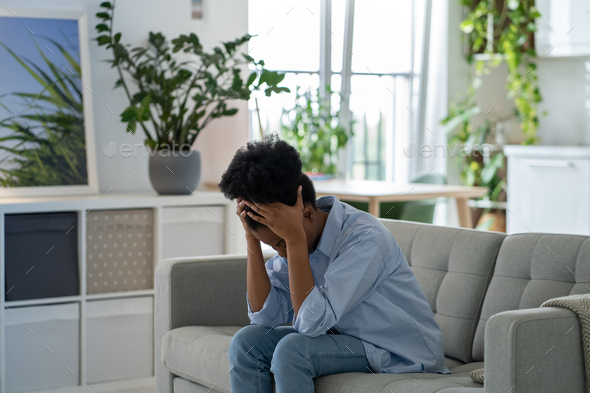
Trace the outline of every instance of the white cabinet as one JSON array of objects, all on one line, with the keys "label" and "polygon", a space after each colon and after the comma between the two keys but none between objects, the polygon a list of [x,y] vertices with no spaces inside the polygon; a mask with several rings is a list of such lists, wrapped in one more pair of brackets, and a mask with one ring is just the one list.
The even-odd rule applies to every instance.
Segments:
[{"label": "white cabinet", "polygon": [[505,146],[505,153],[508,158],[508,190],[507,233],[533,232],[581,234],[590,236],[590,148],[580,147],[534,146]]},{"label": "white cabinet", "polygon": [[537,31],[535,35],[535,48],[538,55],[544,57],[585,56],[590,55],[590,24],[589,20],[590,4],[589,0],[537,0],[536,5],[542,16],[536,21]]}]

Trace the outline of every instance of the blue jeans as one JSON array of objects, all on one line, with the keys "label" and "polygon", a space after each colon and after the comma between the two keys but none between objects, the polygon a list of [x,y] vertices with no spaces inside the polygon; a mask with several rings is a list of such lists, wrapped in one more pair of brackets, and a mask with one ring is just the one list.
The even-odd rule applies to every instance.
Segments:
[{"label": "blue jeans", "polygon": [[343,334],[327,334],[316,337],[311,337],[300,334],[291,326],[279,326],[272,329],[256,325],[248,325],[237,332],[232,339],[229,350],[231,393],[273,393],[271,372],[274,376],[277,393],[314,393],[314,378],[330,374],[354,372],[372,373],[362,342],[357,338]]}]

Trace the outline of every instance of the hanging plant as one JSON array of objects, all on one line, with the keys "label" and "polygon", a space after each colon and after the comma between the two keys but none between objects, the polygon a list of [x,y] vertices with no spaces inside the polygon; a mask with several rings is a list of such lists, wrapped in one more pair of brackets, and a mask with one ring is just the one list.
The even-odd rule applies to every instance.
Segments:
[{"label": "hanging plant", "polygon": [[[468,151],[458,158],[462,184],[485,187],[490,191],[481,198],[492,202],[492,208],[488,207],[482,213],[488,213],[493,209],[494,203],[504,201],[506,197],[506,181],[505,158],[501,150],[492,152],[482,159],[482,151],[477,148],[506,121],[513,116],[519,120],[522,137],[522,144],[529,145],[537,143],[539,139],[536,134],[539,123],[538,106],[542,99],[539,89],[535,61],[536,55],[534,47],[535,20],[540,17],[533,0],[459,0],[469,11],[459,27],[465,36],[469,50],[466,56],[467,63],[475,65],[471,84],[466,92],[457,100],[450,104],[448,116],[441,121],[452,145],[465,147]],[[475,93],[482,83],[482,78],[505,60],[507,65],[509,74],[506,82],[506,95],[514,101],[515,107],[514,113],[494,118],[486,117],[482,123],[476,127],[472,123],[472,118],[482,112],[475,100]],[[492,223],[489,219],[480,229]]]},{"label": "hanging plant", "polygon": [[543,100],[539,88],[535,61],[536,55],[534,48],[534,33],[536,29],[535,20],[541,16],[534,4],[534,0],[460,0],[461,4],[469,8],[469,12],[466,18],[460,23],[460,28],[468,36],[469,52],[466,58],[469,63],[476,62],[476,71],[479,76],[489,73],[491,68],[498,66],[502,61],[506,61],[509,73],[506,86],[507,96],[513,99],[523,138],[522,143],[526,145],[538,143],[536,133],[539,123],[538,104]]}]

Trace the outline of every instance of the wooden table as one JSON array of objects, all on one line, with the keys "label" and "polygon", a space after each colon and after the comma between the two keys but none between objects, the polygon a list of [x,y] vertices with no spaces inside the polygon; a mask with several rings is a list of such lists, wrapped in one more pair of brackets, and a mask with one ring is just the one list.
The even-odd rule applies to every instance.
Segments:
[{"label": "wooden table", "polygon": [[483,187],[474,187],[450,185],[437,185],[413,183],[400,183],[370,180],[324,180],[314,182],[317,196],[330,195],[335,195],[338,199],[368,202],[369,206],[369,213],[378,218],[380,214],[380,202],[389,202],[434,199],[440,197],[455,198],[461,227],[469,228],[473,227],[470,207],[466,204],[469,198],[479,198],[489,191]]}]

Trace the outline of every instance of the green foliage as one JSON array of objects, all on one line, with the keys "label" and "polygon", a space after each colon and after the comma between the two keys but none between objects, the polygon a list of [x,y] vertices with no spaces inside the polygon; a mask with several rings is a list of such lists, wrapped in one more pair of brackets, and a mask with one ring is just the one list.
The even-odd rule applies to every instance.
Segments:
[{"label": "green foliage", "polygon": [[[469,186],[480,186],[485,187],[490,191],[484,197],[497,202],[506,185],[505,180],[500,171],[504,168],[504,156],[501,151],[493,152],[484,152],[482,148],[491,132],[499,123],[508,119],[510,115],[505,117],[492,120],[486,118],[481,125],[476,127],[471,125],[471,118],[482,111],[475,102],[474,95],[480,84],[480,80],[476,78],[463,97],[450,105],[448,116],[441,121],[448,136],[449,143],[454,146],[463,149],[465,154],[458,154],[457,159],[461,169],[460,174],[462,184]],[[489,153],[489,159],[480,160],[484,153]]]},{"label": "green foliage", "polygon": [[344,147],[348,141],[353,135],[352,122],[348,126],[339,123],[338,112],[333,112],[330,104],[331,90],[327,88],[325,98],[321,98],[318,89],[313,94],[309,89],[302,94],[297,87],[295,104],[292,109],[284,110],[281,119],[281,137],[299,150],[303,164],[303,171],[310,172],[319,172],[327,174],[336,174],[338,150]]},{"label": "green foliage", "polygon": [[[536,56],[531,40],[535,29],[535,21],[540,15],[534,6],[533,0],[514,1],[508,0],[497,2],[493,0],[460,0],[461,4],[470,10],[466,18],[459,26],[461,30],[468,38],[470,49],[467,60],[470,64],[474,64],[476,76],[465,94],[450,105],[448,116],[441,121],[449,137],[449,143],[455,146],[460,145],[467,149],[468,153],[458,158],[461,168],[461,179],[463,184],[471,186],[482,186],[488,188],[489,194],[483,197],[496,202],[506,184],[503,172],[505,165],[505,158],[502,152],[495,152],[486,160],[481,160],[474,156],[483,153],[476,148],[484,144],[492,129],[502,122],[514,116],[519,120],[524,144],[529,145],[538,142],[536,131],[539,123],[538,106],[542,99],[538,85],[536,68],[533,60]],[[508,97],[513,98],[515,105],[515,113],[496,119],[485,118],[482,124],[477,127],[472,126],[472,117],[482,113],[475,101],[475,93],[482,82],[482,78],[503,61],[507,62],[509,73],[506,88]],[[477,54],[484,55],[478,59]]]},{"label": "green foliage", "polygon": [[[51,72],[47,73],[32,61],[22,58],[4,44],[0,43],[17,62],[38,82],[42,90],[37,94],[15,92],[10,95],[22,98],[26,106],[25,114],[14,114],[0,121],[0,128],[11,130],[9,135],[0,139],[0,149],[10,154],[2,162],[8,163],[8,168],[1,169],[0,186],[7,187],[68,185],[88,184],[87,172],[82,93],[80,89],[81,72],[79,63],[58,43],[48,38],[59,50],[60,54],[67,60],[72,71],[63,71],[47,58],[33,37],[39,52]],[[0,102],[0,106],[11,112],[9,108]]]},{"label": "green foliage", "polygon": [[[115,1],[101,3],[102,11],[95,15],[102,20],[95,28],[99,35],[96,39],[99,46],[104,46],[112,51],[111,66],[117,69],[119,77],[114,88],[123,88],[130,103],[121,114],[121,120],[127,124],[127,131],[134,133],[139,125],[145,134],[145,143],[152,149],[173,148],[177,146],[191,147],[198,135],[213,119],[236,115],[237,109],[228,107],[228,100],[249,100],[252,91],[264,89],[266,96],[276,93],[289,92],[288,88],[279,86],[285,75],[264,69],[264,60],[256,61],[247,54],[239,51],[253,36],[247,35],[214,48],[212,52],[205,52],[196,34],[181,35],[169,42],[163,34],[150,32],[147,46],[132,47],[121,43],[121,33],[113,32],[113,20],[115,9]],[[250,64],[258,70],[250,74],[245,81],[241,76],[241,67]],[[175,55],[180,52],[190,55],[191,60],[181,61]],[[136,91],[132,93],[131,84],[135,85]],[[146,122],[152,126],[149,130]]]},{"label": "green foliage", "polygon": [[[534,0],[507,0],[500,2],[501,8],[497,6],[498,2],[494,0],[460,0],[461,4],[471,9],[465,20],[461,22],[460,29],[468,36],[470,44],[470,52],[466,59],[471,63],[474,61],[476,52],[490,56],[489,62],[477,61],[476,68],[479,75],[489,73],[491,68],[495,67],[505,59],[509,72],[506,88],[508,96],[514,100],[515,106],[523,137],[522,143],[526,145],[538,143],[536,133],[539,123],[538,104],[543,100],[539,89],[536,66],[533,60],[536,56],[532,39],[533,35],[536,30],[535,20],[541,16],[534,4]],[[492,30],[492,35],[488,38],[488,29]]]}]

